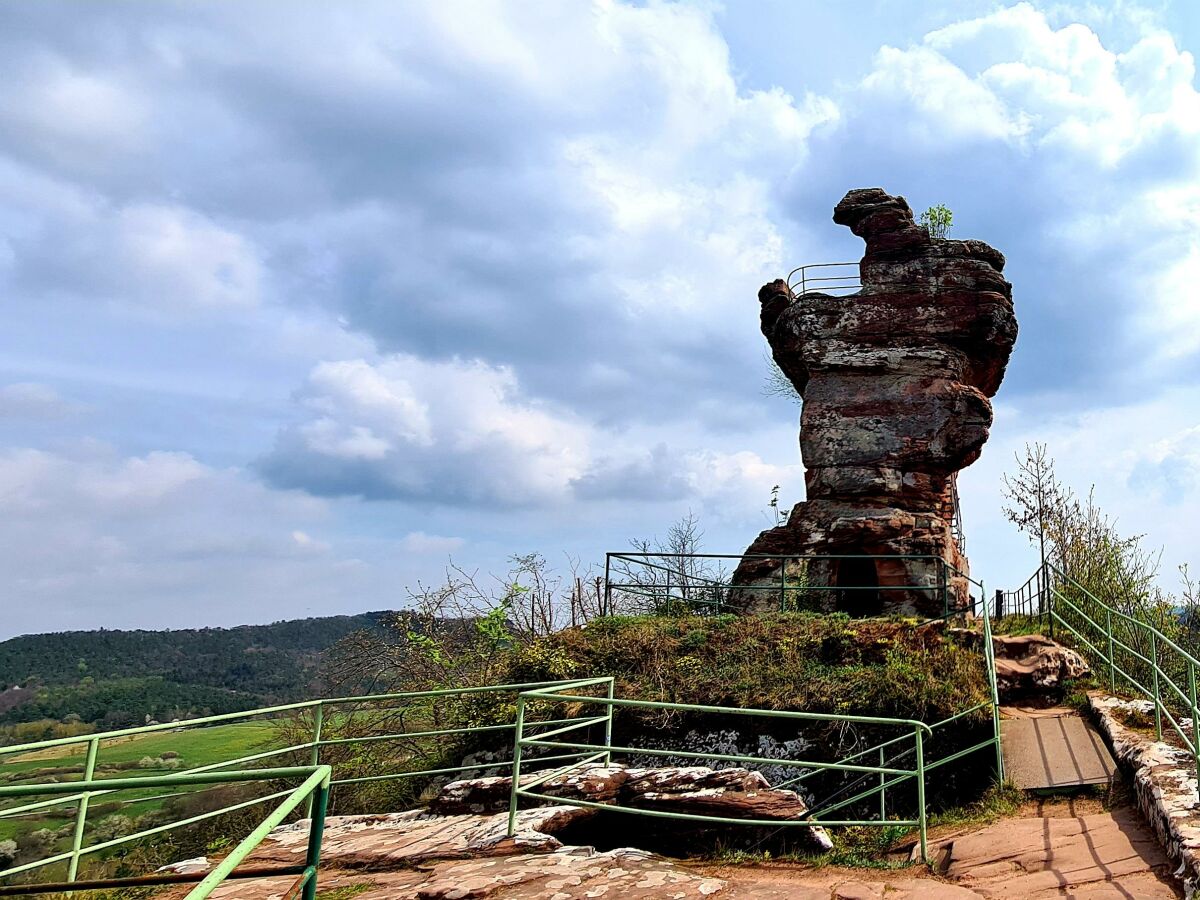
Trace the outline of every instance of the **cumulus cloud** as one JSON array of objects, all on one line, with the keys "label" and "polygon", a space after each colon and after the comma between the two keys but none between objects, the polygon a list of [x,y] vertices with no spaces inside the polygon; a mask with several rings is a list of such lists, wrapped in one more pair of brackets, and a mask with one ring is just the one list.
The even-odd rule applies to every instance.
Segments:
[{"label": "cumulus cloud", "polygon": [[[258,251],[245,236],[183,206],[159,204],[134,204],[119,208],[98,201],[40,221],[25,233],[11,235],[6,242],[11,258],[7,268],[12,290],[31,296],[106,299],[117,306],[162,315],[254,307],[259,301],[263,273]],[[5,196],[4,174],[0,172],[0,198]]]},{"label": "cumulus cloud", "polygon": [[[764,397],[755,290],[795,264],[857,257],[862,244],[828,219],[845,188],[880,184],[922,207],[943,201],[955,210],[955,236],[985,238],[1006,253],[1023,330],[1004,390],[992,444],[963,485],[983,484],[1015,441],[1047,432],[1076,448],[1093,427],[1109,445],[1141,438],[1091,414],[1134,407],[1194,382],[1200,315],[1194,290],[1200,249],[1200,125],[1193,56],[1152,17],[1128,8],[1119,28],[1105,10],[1015,4],[981,15],[942,13],[878,35],[867,67],[832,79],[799,56],[776,86],[749,55],[732,59],[714,12],[700,4],[595,2],[591,4],[367,3],[350,14],[324,4],[156,5],[152,13],[112,5],[20,4],[0,10],[0,77],[19,88],[0,97],[0,287],[6,306],[5,434],[58,414],[56,438],[83,437],[42,383],[93,385],[83,396],[123,450],[107,458],[59,450],[9,450],[0,491],[47,547],[81,527],[87,577],[60,561],[80,597],[92,577],[103,595],[153,605],[170,592],[199,609],[210,595],[277,597],[270,579],[335,604],[379,570],[370,553],[412,561],[532,539],[593,544],[692,507],[709,517],[720,550],[746,545],[773,484],[800,499],[793,409]],[[1192,493],[1191,418],[1152,434],[1162,453],[1117,459],[1102,479],[1163,500]],[[967,508],[979,565],[1003,567],[1001,522]],[[217,564],[187,585],[184,537]],[[17,559],[25,589],[55,568]],[[336,507],[357,523],[341,532],[319,517]],[[269,488],[235,468],[266,451],[256,466]],[[96,397],[108,377],[126,396]],[[68,586],[37,595],[68,604]],[[232,559],[254,559],[238,583]],[[106,547],[125,567],[100,565]],[[225,404],[192,405],[201,393]]]},{"label": "cumulus cloud", "polygon": [[570,503],[611,501],[653,503],[724,501],[743,511],[747,495],[758,505],[774,483],[798,477],[798,467],[771,465],[749,450],[718,451],[698,446],[696,432],[676,429],[670,446],[663,439],[643,450],[654,436],[670,429],[645,428],[634,434],[603,429],[563,409],[529,398],[511,370],[474,361],[429,362],[404,354],[373,361],[360,359],[318,364],[299,397],[305,419],[281,430],[274,450],[259,466],[273,484],[326,494],[490,509],[561,507]]},{"label": "cumulus cloud", "polygon": [[462,548],[466,543],[463,538],[459,537],[428,534],[422,531],[414,531],[404,536],[399,542],[400,547],[407,553],[423,556],[446,556]]},{"label": "cumulus cloud", "polygon": [[281,432],[275,451],[262,465],[274,483],[336,495],[358,495],[370,498],[522,506],[564,499],[570,482],[585,470],[590,454],[588,426],[571,415],[550,409],[523,396],[512,370],[475,361],[428,362],[409,355],[396,355],[374,364],[362,359],[320,363],[312,372],[300,399],[310,418]]}]

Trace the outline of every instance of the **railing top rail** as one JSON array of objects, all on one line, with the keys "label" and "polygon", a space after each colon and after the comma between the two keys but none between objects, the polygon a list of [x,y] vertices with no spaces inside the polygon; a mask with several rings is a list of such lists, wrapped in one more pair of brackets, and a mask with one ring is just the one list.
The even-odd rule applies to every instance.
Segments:
[{"label": "railing top rail", "polygon": [[86,744],[94,740],[102,742],[111,739],[156,732],[186,729],[218,723],[230,723],[259,716],[330,705],[365,702],[375,702],[491,692],[514,691],[572,683],[560,680],[475,687],[455,688],[426,691],[415,691],[316,699],[196,718],[72,736],[0,747],[0,757],[74,744]]},{"label": "railing top rail", "polygon": [[[608,551],[605,556],[609,561],[618,560],[629,562],[640,562],[650,559],[777,560],[784,561],[833,561],[847,559],[898,560],[931,560],[940,562],[949,573],[963,578],[983,591],[984,584],[936,554],[808,554],[716,553],[687,553],[640,551]],[[682,572],[685,576],[695,578],[708,577]]]},{"label": "railing top rail", "polygon": [[935,554],[794,554],[778,553],[774,554],[754,553],[685,553],[641,551],[609,551],[606,555],[610,557],[620,557],[643,558],[649,557],[682,558],[745,559],[825,560],[843,559],[943,559]]},{"label": "railing top rail", "polygon": [[[591,703],[632,708],[646,708],[722,714],[797,719],[813,721],[828,721],[919,728],[931,734],[930,726],[918,720],[887,717],[877,717],[827,713],[814,713],[795,711],[674,703],[662,701],[629,700],[604,697],[579,698]],[[555,699],[555,694],[550,691],[531,690],[522,692],[521,696],[545,699]]]},{"label": "railing top rail", "polygon": [[[830,283],[823,285],[829,290],[857,290],[861,288],[861,273],[858,260],[853,262],[836,262],[804,264],[795,268],[788,273],[786,281],[790,290],[799,297],[808,292],[810,284],[820,291],[821,286],[816,283]],[[818,269],[851,269],[852,272],[821,276],[809,276],[807,271]]]},{"label": "railing top rail", "polygon": [[98,792],[168,786],[275,780],[297,777],[307,778],[319,772],[331,773],[331,767],[327,765],[295,766],[220,772],[186,772],[174,774],[153,775],[69,782],[52,782],[33,784],[0,786],[0,798],[28,796],[38,794],[56,794],[94,791]]},{"label": "railing top rail", "polygon": [[1153,634],[1156,639],[1163,642],[1193,665],[1200,667],[1200,662],[1190,653],[1182,648],[1170,638],[1164,634],[1155,626],[1141,619],[1123,612],[1097,597],[1087,588],[1052,562],[1046,562],[1047,567],[1081,591],[1092,601],[1107,611]]}]

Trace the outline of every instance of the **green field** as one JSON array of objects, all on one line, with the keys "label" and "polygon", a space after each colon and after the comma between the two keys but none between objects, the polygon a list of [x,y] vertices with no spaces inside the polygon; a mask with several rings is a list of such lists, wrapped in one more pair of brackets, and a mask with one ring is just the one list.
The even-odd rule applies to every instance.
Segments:
[{"label": "green field", "polygon": [[[280,745],[274,722],[252,721],[188,729],[173,730],[109,739],[102,742],[97,757],[96,778],[131,777],[160,774],[194,768],[264,751]],[[10,757],[0,756],[0,784],[13,785],[81,779],[86,753],[85,742]],[[58,828],[74,819],[74,807],[70,803],[35,816],[0,819],[0,840],[37,828]],[[126,790],[110,796],[94,798],[92,806],[120,802],[122,815],[137,816],[160,807],[167,801],[162,790],[145,789],[140,791]],[[165,752],[178,754],[178,762],[173,766],[139,767],[137,763],[146,758],[160,760]],[[6,806],[35,802],[40,797],[30,797],[8,802]],[[254,767],[275,762],[269,759],[247,765]]]}]

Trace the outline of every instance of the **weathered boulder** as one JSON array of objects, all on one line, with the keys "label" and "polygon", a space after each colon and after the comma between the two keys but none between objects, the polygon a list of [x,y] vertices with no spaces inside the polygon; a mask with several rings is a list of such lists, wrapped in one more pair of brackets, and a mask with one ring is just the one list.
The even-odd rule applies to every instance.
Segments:
[{"label": "weathered boulder", "polygon": [[[763,775],[742,768],[714,769],[703,766],[648,768],[590,765],[552,778],[533,789],[548,796],[694,815],[708,815],[728,818],[791,821],[802,819],[808,811],[804,801],[795,791],[773,788]],[[508,807],[512,778],[501,776],[461,780],[446,785],[430,805],[430,811],[438,815],[479,814],[495,813]],[[808,835],[815,845],[827,849],[831,846],[823,828],[808,828]],[[538,775],[522,775],[523,784],[535,780]]]},{"label": "weathered boulder", "polygon": [[998,691],[1002,699],[1033,693],[1042,693],[1060,688],[1065,680],[1079,678],[1090,674],[1088,663],[1079,653],[1041,635],[993,636]]},{"label": "weathered boulder", "polygon": [[[455,781],[445,785],[429,804],[430,813],[440,815],[483,814],[496,812],[509,808],[512,779],[507,776],[489,776]],[[555,777],[536,787],[536,792],[557,797],[566,797],[598,803],[612,802],[617,799],[622,788],[630,778],[629,770],[622,766],[589,765]],[[538,773],[527,773],[522,776],[522,787],[538,779]]]},{"label": "weathered boulder", "polygon": [[[915,221],[906,201],[876,188],[851,190],[836,207],[833,219],[866,240],[866,253],[860,262],[861,290],[847,297],[809,291],[797,297],[782,279],[761,288],[761,326],[776,362],[803,398],[799,447],[806,470],[806,501],[797,504],[784,525],[761,533],[746,554],[813,556],[868,555],[893,558],[858,561],[830,559],[809,563],[803,577],[807,586],[860,589],[825,592],[826,606],[863,614],[890,612],[940,614],[947,603],[958,609],[967,602],[967,583],[938,561],[965,573],[967,566],[953,535],[954,474],[978,458],[992,421],[990,398],[998,389],[1017,334],[1009,284],[1003,277],[1004,256],[983,242],[934,239]],[[735,574],[735,584],[764,586],[762,591],[737,591],[747,608],[777,604],[780,562],[771,558],[744,560]]]}]

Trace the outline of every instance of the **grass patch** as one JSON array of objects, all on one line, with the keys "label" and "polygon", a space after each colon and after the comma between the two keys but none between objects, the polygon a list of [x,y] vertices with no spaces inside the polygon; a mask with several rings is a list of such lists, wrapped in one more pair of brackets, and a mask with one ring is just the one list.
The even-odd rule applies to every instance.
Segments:
[{"label": "grass patch", "polygon": [[979,826],[990,824],[1002,818],[1009,817],[1017,814],[1023,802],[1027,799],[1025,793],[1010,783],[1006,782],[1000,785],[993,785],[978,801],[962,807],[956,807],[933,814],[928,819],[929,827],[956,826],[972,825]]},{"label": "grass patch", "polygon": [[368,882],[338,887],[325,890],[318,890],[316,894],[316,900],[349,900],[373,888],[375,884]]},{"label": "grass patch", "polygon": [[841,614],[779,613],[761,616],[613,617],[555,634],[513,653],[509,675],[514,682],[614,675],[618,697],[762,709],[873,715],[936,721],[989,699],[981,654],[947,639],[939,625],[920,627],[901,619],[852,620]]},{"label": "grass patch", "polygon": [[[97,778],[149,776],[167,774],[256,753],[269,748],[275,737],[275,727],[271,722],[256,721],[113,738],[102,742],[97,754]],[[44,782],[82,780],[86,743],[67,745],[20,755],[0,764],[0,784],[34,784]],[[162,795],[188,789],[160,789],[146,788],[93,798],[89,819],[89,827],[99,821],[110,804],[119,804],[120,808],[107,811],[135,817],[162,808],[167,801]],[[0,819],[0,840],[13,839],[20,834],[42,828],[57,829],[74,821],[75,811],[71,804],[47,809],[39,816]],[[43,798],[33,796],[7,801],[5,805],[16,806]],[[160,761],[168,765],[137,766],[144,759]],[[178,764],[170,765],[171,754],[177,754]]]}]

